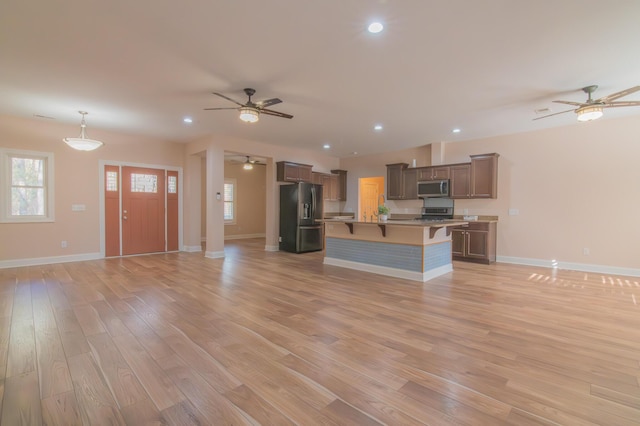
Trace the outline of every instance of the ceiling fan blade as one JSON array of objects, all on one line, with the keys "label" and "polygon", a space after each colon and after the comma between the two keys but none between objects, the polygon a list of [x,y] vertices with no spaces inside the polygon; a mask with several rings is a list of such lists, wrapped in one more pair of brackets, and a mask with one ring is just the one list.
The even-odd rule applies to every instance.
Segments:
[{"label": "ceiling fan blade", "polygon": [[289,114],[287,114],[277,111],[265,109],[261,109],[260,112],[262,114],[275,116],[289,119],[293,118],[293,116]]},{"label": "ceiling fan blade", "polygon": [[213,92],[213,94],[223,98],[232,102],[242,107],[242,106],[246,106],[245,105],[240,103],[235,100],[228,97],[222,94],[215,92]]},{"label": "ceiling fan blade", "polygon": [[569,112],[573,112],[576,110],[570,109],[572,110],[568,110],[551,114],[540,117],[535,118],[533,119],[534,121],[537,120],[553,116],[563,114]]},{"label": "ceiling fan blade", "polygon": [[586,105],[586,104],[576,102],[557,100],[555,100],[551,102],[576,106],[579,107]]},{"label": "ceiling fan blade", "polygon": [[271,106],[282,102],[282,100],[278,98],[271,98],[273,99],[268,99],[263,101],[257,102],[257,105],[261,108],[263,108]]},{"label": "ceiling fan blade", "polygon": [[204,110],[238,110],[238,108],[234,107],[218,107],[214,108],[204,108]]},{"label": "ceiling fan blade", "polygon": [[616,102],[612,102],[606,103],[602,106],[607,108],[612,107],[625,107],[636,106],[640,106],[640,101],[620,101]]},{"label": "ceiling fan blade", "polygon": [[636,87],[629,88],[619,92],[617,92],[601,98],[595,101],[597,103],[609,103],[609,102],[636,92],[640,90],[640,86],[634,86]]}]

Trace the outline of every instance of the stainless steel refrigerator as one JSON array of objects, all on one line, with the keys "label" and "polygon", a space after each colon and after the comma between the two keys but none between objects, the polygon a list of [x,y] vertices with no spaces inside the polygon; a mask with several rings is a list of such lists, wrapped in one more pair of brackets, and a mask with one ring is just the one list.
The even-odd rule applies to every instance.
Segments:
[{"label": "stainless steel refrigerator", "polygon": [[322,185],[307,183],[299,183],[297,184],[280,186],[280,233],[279,250],[297,253],[323,250],[323,189]]}]

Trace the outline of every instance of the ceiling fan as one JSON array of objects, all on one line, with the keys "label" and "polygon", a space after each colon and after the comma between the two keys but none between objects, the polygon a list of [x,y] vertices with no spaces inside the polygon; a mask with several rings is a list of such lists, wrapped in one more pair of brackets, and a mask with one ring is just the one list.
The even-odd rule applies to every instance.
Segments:
[{"label": "ceiling fan", "polygon": [[232,102],[238,105],[238,107],[210,108],[205,108],[205,110],[229,110],[234,109],[240,111],[240,116],[239,117],[242,121],[250,123],[257,122],[259,119],[259,115],[262,114],[291,119],[292,115],[269,109],[267,107],[283,102],[278,98],[273,98],[253,103],[251,97],[255,94],[255,90],[251,88],[245,88],[244,91],[248,97],[248,101],[244,104],[243,104],[220,93],[212,92],[216,95]]},{"label": "ceiling fan", "polygon": [[582,88],[583,92],[587,93],[588,97],[587,101],[583,103],[568,101],[556,100],[552,102],[575,106],[577,108],[551,114],[533,119],[537,120],[573,111],[577,114],[578,121],[588,121],[600,118],[603,114],[603,108],[617,107],[640,106],[640,101],[614,101],[617,99],[631,94],[640,90],[640,86],[629,88],[598,99],[592,99],[592,93],[599,87],[596,85],[592,85]]}]

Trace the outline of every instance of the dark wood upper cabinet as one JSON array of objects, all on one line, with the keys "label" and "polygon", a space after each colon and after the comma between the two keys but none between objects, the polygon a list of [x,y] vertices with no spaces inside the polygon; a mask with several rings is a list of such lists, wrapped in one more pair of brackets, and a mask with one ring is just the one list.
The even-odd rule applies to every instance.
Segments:
[{"label": "dark wood upper cabinet", "polygon": [[332,174],[316,172],[312,172],[312,183],[323,185],[323,199],[329,201],[346,201],[346,171],[342,170],[332,170]]},{"label": "dark wood upper cabinet", "polygon": [[276,163],[277,167],[277,181],[284,182],[313,182],[312,171],[312,166],[304,164],[282,161]]},{"label": "dark wood upper cabinet", "polygon": [[417,188],[417,170],[414,168],[408,168],[403,171],[404,199],[418,199]]},{"label": "dark wood upper cabinet", "polygon": [[387,168],[387,178],[386,182],[387,188],[387,199],[392,200],[399,200],[404,199],[404,178],[403,180],[404,170],[408,167],[407,163],[386,164]]},{"label": "dark wood upper cabinet", "polygon": [[417,181],[424,181],[446,179],[450,179],[450,166],[446,165],[437,166],[423,167],[417,169]]},{"label": "dark wood upper cabinet", "polygon": [[490,154],[474,155],[471,156],[471,198],[497,198],[497,182],[498,160],[499,154],[495,153]]},{"label": "dark wood upper cabinet", "polygon": [[336,199],[340,201],[347,201],[347,171],[345,170],[335,169],[337,170],[331,170],[331,174],[337,175],[337,188]]},{"label": "dark wood upper cabinet", "polygon": [[471,193],[470,191],[471,185],[471,164],[469,163],[454,165],[450,166],[450,198],[469,198]]}]

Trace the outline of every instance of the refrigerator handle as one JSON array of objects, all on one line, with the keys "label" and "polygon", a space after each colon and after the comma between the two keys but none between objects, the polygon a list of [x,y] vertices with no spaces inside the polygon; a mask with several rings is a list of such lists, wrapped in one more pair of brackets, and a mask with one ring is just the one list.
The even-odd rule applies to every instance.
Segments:
[{"label": "refrigerator handle", "polygon": [[316,197],[315,186],[312,186],[311,188],[312,206],[311,218],[315,218],[316,212]]}]

